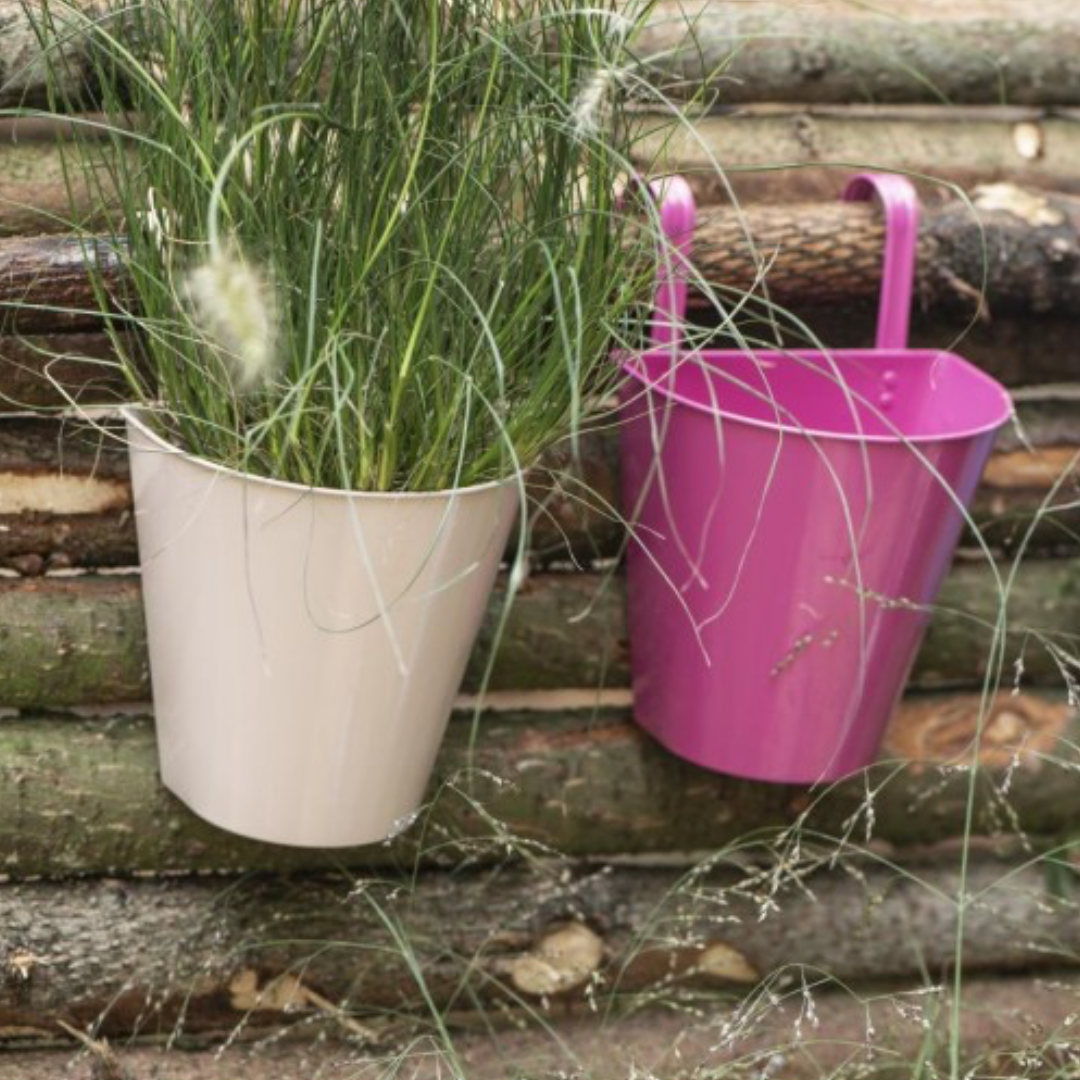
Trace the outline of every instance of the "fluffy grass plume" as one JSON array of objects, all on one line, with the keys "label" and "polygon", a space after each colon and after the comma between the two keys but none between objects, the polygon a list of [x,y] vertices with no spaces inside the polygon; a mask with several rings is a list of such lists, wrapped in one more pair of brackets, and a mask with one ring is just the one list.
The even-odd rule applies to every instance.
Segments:
[{"label": "fluffy grass plume", "polygon": [[271,378],[276,345],[275,304],[272,292],[264,276],[242,257],[220,251],[190,273],[186,284],[187,294],[195,321],[206,330],[209,348],[221,348],[227,360],[236,367],[239,387],[250,388]]}]

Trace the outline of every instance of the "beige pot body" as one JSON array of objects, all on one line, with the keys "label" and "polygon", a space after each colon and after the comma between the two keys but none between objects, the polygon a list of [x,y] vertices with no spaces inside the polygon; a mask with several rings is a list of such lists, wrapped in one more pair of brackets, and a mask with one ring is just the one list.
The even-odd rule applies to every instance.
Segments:
[{"label": "beige pot body", "polygon": [[126,413],[162,780],[196,813],[222,828],[260,840],[300,846],[347,846],[383,840],[408,826],[420,805],[516,513],[517,488],[513,481],[448,492],[394,495],[313,490],[245,475],[190,457],[160,440],[133,411]]}]

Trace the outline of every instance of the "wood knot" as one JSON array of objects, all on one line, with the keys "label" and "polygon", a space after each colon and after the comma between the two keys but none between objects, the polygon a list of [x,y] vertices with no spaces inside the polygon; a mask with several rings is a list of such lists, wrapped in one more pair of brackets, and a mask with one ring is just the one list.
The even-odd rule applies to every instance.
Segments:
[{"label": "wood knot", "polygon": [[37,577],[44,573],[46,564],[44,559],[40,554],[31,552],[13,556],[7,560],[8,565],[19,574],[25,577]]},{"label": "wood knot", "polygon": [[1043,157],[1045,153],[1045,134],[1041,123],[1030,121],[1022,121],[1014,125],[1012,132],[1012,140],[1015,151],[1024,161],[1034,161]]}]

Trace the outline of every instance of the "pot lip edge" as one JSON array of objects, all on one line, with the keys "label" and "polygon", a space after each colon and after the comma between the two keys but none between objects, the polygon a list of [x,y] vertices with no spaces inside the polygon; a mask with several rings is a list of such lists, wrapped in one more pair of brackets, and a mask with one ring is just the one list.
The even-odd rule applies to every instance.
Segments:
[{"label": "pot lip edge", "polygon": [[[150,428],[142,417],[147,411],[144,406],[127,404],[120,407],[119,412],[125,423],[134,428],[163,451],[182,458],[189,463],[228,478],[303,494],[376,501],[427,500],[477,495],[518,486],[524,476],[524,470],[502,479],[461,487],[439,489],[428,491],[377,492],[306,485],[238,470],[185,451],[167,441]],[[129,444],[129,453],[134,448]]]},{"label": "pot lip edge", "polygon": [[[870,348],[847,348],[826,350],[826,356],[843,359],[860,359],[873,354],[887,354],[894,355],[903,354],[916,359],[949,358],[974,378],[999,394],[999,411],[992,420],[942,433],[905,435],[861,433],[799,427],[789,422],[764,421],[709,406],[660,385],[658,379],[651,379],[642,371],[640,362],[645,356],[671,353],[667,346],[657,346],[627,355],[620,364],[623,374],[647,391],[656,393],[697,413],[722,418],[728,422],[774,432],[780,432],[814,440],[888,446],[920,446],[951,443],[974,439],[997,432],[1015,417],[1015,405],[1009,389],[997,379],[957,353],[945,349],[921,348],[884,349]],[[728,349],[679,350],[687,355],[743,356],[743,351]],[[805,356],[822,353],[820,349],[791,349],[777,355]],[[776,350],[753,350],[756,357]]]}]

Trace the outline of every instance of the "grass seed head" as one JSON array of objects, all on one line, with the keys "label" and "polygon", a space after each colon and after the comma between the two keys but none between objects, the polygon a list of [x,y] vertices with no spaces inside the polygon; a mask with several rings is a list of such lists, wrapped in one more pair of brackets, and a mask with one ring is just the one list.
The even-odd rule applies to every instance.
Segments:
[{"label": "grass seed head", "polygon": [[191,272],[187,281],[186,292],[193,319],[202,333],[221,349],[228,361],[234,367],[240,388],[249,389],[266,381],[273,371],[276,351],[276,304],[268,275],[231,249],[213,253],[209,260]]}]

